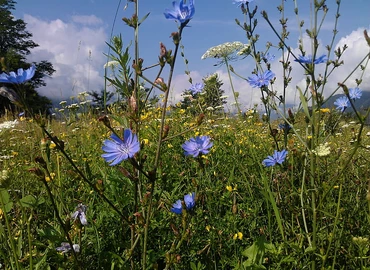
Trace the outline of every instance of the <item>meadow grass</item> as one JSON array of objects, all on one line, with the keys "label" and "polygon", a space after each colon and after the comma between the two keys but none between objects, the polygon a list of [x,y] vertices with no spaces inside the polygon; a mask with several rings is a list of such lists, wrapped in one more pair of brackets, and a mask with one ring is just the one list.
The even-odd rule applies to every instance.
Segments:
[{"label": "meadow grass", "polygon": [[[336,1],[337,10],[332,43],[326,47],[328,53],[318,56],[319,33],[328,9],[324,1],[312,1],[311,28],[305,31],[313,54],[305,54],[302,34],[299,40],[299,55],[288,46],[287,20],[284,16],[284,0],[278,7],[281,16],[279,32],[264,10],[261,15],[277,36],[277,47],[282,54],[279,60],[283,73],[279,78],[271,69],[272,56],[267,53],[273,44],[269,42],[260,50],[257,31],[257,6],[250,6],[252,1],[236,1],[246,22],[235,21],[246,34],[249,43],[229,42],[210,48],[201,58],[213,58],[226,67],[237,111],[234,116],[223,112],[222,83],[216,75],[193,84],[190,71],[186,71],[192,87],[184,92],[187,97],[180,104],[168,106],[176,60],[180,51],[186,65],[185,49],[181,42],[183,32],[194,15],[194,2],[190,0],[165,10],[165,18],[177,21],[177,31],[171,34],[173,50],[161,43],[158,63],[145,67],[139,55],[139,27],[148,17],[138,20],[139,1],[130,1],[134,6],[134,16],[122,19],[134,32],[132,54],[129,46],[125,48],[121,36],[114,36],[108,45],[111,51],[107,58],[117,69],[115,76],[105,78],[122,100],[106,107],[107,88],[99,100],[103,108],[92,108],[85,93],[74,99],[73,104],[61,103],[58,119],[47,118],[32,111],[23,96],[8,88],[2,88],[2,93],[26,113],[18,121],[3,125],[0,134],[1,149],[0,206],[0,264],[6,269],[280,269],[369,269],[369,163],[370,133],[364,121],[370,115],[370,109],[355,107],[362,94],[360,87],[369,60],[370,52],[366,52],[356,67],[339,82],[330,97],[324,96],[331,73],[342,65],[341,56],[348,46],[333,48],[341,0]],[[241,111],[238,89],[234,89],[232,76],[240,76],[252,87],[260,90],[263,116],[255,108],[245,112]],[[293,87],[300,103],[292,109],[287,103],[293,60],[297,62],[306,81]],[[31,77],[31,70],[1,75],[1,81],[21,90]],[[237,58],[252,58],[255,68],[244,78],[229,63]],[[328,108],[326,101],[341,89],[345,93],[333,103],[337,108]],[[158,74],[149,79],[146,70],[156,67]],[[160,101],[151,95],[155,88],[160,94]],[[283,81],[278,91],[274,89],[277,80]],[[364,41],[370,46],[368,34],[364,31]],[[273,112],[280,116],[278,120],[271,120]],[[320,64],[323,76],[314,69]],[[5,116],[1,122],[14,120]],[[355,83],[355,88],[346,87]]]},{"label": "meadow grass", "polygon": [[[302,171],[305,148],[292,132],[288,134],[288,157],[283,164],[272,169],[262,166],[262,160],[272,153],[275,145],[267,123],[262,121],[258,115],[247,115],[242,118],[230,117],[223,115],[207,115],[199,126],[195,117],[178,108],[172,108],[167,119],[170,129],[168,137],[181,131],[187,126],[196,126],[193,130],[164,142],[161,181],[157,181],[148,245],[148,268],[163,269],[167,263],[175,269],[231,269],[267,268],[300,269],[307,267],[314,257],[322,267],[357,269],[363,265],[367,265],[369,204],[366,198],[369,181],[368,148],[360,148],[341,173],[354,146],[353,138],[359,125],[354,121],[341,121],[333,131],[327,130],[322,134],[334,133],[327,142],[330,152],[326,157],[319,157],[319,177],[315,178],[318,210],[317,215],[317,250],[309,250],[309,240],[312,227],[308,177],[302,182]],[[35,264],[44,269],[56,267],[72,268],[74,263],[69,255],[62,255],[55,250],[65,238],[43,183],[45,179],[53,195],[60,215],[68,229],[72,242],[80,244],[79,260],[84,269],[129,269],[131,259],[140,260],[140,252],[131,249],[130,236],[134,225],[138,234],[142,233],[144,221],[139,209],[134,210],[135,183],[116,167],[110,167],[101,157],[103,140],[109,137],[110,132],[96,116],[86,113],[70,123],[55,120],[46,124],[47,130],[64,142],[64,147],[80,170],[87,175],[100,192],[110,199],[127,218],[128,224],[103,201],[80,177],[50,139],[45,138],[37,123],[29,118],[19,120],[16,126],[1,131],[0,138],[2,143],[1,166],[7,171],[6,188],[2,190],[2,198],[10,197],[3,204],[12,203],[1,216],[1,263],[8,269],[11,264],[10,236],[13,242],[17,257],[21,268],[29,268],[31,254]],[[154,108],[144,113],[139,141],[150,163],[156,148],[155,140],[160,124],[158,120],[161,110]],[[187,139],[200,134],[210,136],[214,144],[209,154],[197,159],[186,157],[182,154],[181,144]],[[196,207],[182,215],[171,213],[170,209],[176,200],[189,192],[196,192]],[[71,215],[79,203],[86,205],[88,225],[83,227],[78,221],[71,220]],[[142,182],[143,195],[138,206],[146,208],[147,200],[146,195],[151,189],[151,182]],[[35,162],[40,155],[46,162],[47,170],[37,173],[40,163]],[[306,140],[304,125],[296,124],[296,130]],[[362,138],[363,145],[370,145],[370,139],[365,132]],[[326,122],[335,111],[323,114],[322,122]],[[280,130],[275,136],[279,142],[283,139],[284,131]],[[112,120],[111,125],[118,131],[124,127]],[[304,123],[304,117],[297,116],[298,123]],[[4,216],[8,217],[9,228],[5,226]],[[274,211],[274,207],[278,208],[279,222]],[[277,128],[278,122],[271,124]]]}]

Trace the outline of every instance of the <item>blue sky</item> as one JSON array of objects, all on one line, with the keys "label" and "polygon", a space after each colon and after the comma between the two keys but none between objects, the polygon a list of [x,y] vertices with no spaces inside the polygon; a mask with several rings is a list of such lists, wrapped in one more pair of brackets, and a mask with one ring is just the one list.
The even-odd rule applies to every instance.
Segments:
[{"label": "blue sky", "polygon": [[[48,60],[53,63],[58,72],[48,82],[48,86],[39,92],[54,99],[65,99],[79,92],[101,89],[104,83],[103,76],[103,66],[106,60],[103,54],[108,51],[105,42],[109,40],[115,14],[120,1],[94,0],[67,0],[61,1],[39,0],[23,1],[17,3],[14,15],[25,20],[28,24],[28,30],[34,35],[33,39],[41,46],[33,51],[29,58],[33,61]],[[235,23],[235,19],[244,20],[239,8],[229,0],[195,0],[195,16],[184,31],[183,42],[186,57],[189,61],[189,66],[194,82],[199,81],[207,75],[217,71],[224,82],[224,88],[229,95],[230,88],[224,67],[215,67],[216,60],[211,59],[201,60],[200,58],[208,48],[229,41],[238,41],[248,43],[244,33]],[[144,60],[145,65],[155,64],[159,50],[159,43],[163,42],[169,49],[174,48],[169,35],[178,29],[176,23],[165,19],[162,12],[167,8],[171,8],[173,2],[169,0],[147,1],[141,0],[139,10],[141,17],[150,12],[149,16],[140,29],[140,55]],[[362,29],[369,29],[369,22],[370,0],[342,0],[338,27],[339,31],[335,44],[346,42],[351,44],[348,56],[346,67],[333,78],[333,85],[361,58],[360,51],[365,54],[368,50],[361,39]],[[250,7],[258,6],[257,19],[258,17],[259,49],[264,52],[266,41],[276,42],[276,37],[260,15],[260,11],[265,10],[278,29],[280,16],[276,7],[283,1],[273,0],[255,0]],[[133,3],[129,3],[125,10],[126,1],[121,1],[113,32],[122,35],[125,44],[129,44],[133,37],[133,31],[122,22],[121,17],[130,17],[133,13]],[[335,0],[328,1],[329,11],[320,34],[321,52],[325,53],[324,46],[330,42],[335,21]],[[190,86],[184,73],[185,67],[182,59],[178,58],[172,97],[174,102],[179,101],[181,92]],[[288,29],[290,31],[289,44],[293,49],[297,47],[297,40],[299,33],[293,10],[293,0],[287,0],[285,4],[285,15],[289,18]],[[241,94],[241,100],[246,107],[259,101],[258,93],[252,93],[252,89],[242,80],[235,78],[235,84]],[[305,28],[310,26],[310,0],[300,0],[298,4],[300,20],[306,20]],[[249,76],[254,66],[251,58],[232,63],[245,77]],[[302,70],[297,70],[294,79],[295,84],[301,83],[303,78]],[[277,56],[274,68],[279,69],[278,57],[282,54],[273,48],[271,52]],[[364,87],[370,90],[370,75],[364,79]]]}]

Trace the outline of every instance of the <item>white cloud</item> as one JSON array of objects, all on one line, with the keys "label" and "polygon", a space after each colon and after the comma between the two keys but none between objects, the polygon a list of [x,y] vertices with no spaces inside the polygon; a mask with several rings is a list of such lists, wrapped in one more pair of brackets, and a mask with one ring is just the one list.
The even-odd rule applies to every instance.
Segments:
[{"label": "white cloud", "polygon": [[41,46],[34,48],[29,56],[29,61],[37,61],[46,60],[52,63],[56,71],[52,77],[44,79],[48,86],[38,89],[39,93],[53,99],[67,99],[71,96],[74,96],[83,91],[98,90],[102,87],[104,81],[101,75],[106,58],[103,53],[106,48],[106,44],[107,36],[103,27],[97,26],[99,19],[94,16],[84,16],[87,22],[90,20],[89,26],[82,26],[74,22],[82,20],[82,16],[75,16],[72,22],[65,22],[59,19],[49,21],[45,21],[29,15],[25,15],[24,19],[27,24],[27,30],[33,34],[32,40]]},{"label": "white cloud", "polygon": [[71,17],[73,22],[85,25],[100,25],[104,22],[102,20],[94,15],[76,15]]},{"label": "white cloud", "polygon": [[[345,62],[342,66],[333,71],[328,80],[324,97],[327,97],[335,91],[338,87],[338,83],[343,81],[359,63],[369,51],[370,49],[365,40],[363,34],[364,29],[361,28],[354,31],[346,37],[342,37],[334,48],[342,47],[346,43],[348,47],[341,59]],[[258,88],[253,88],[244,80],[232,74],[232,78],[235,91],[239,92],[239,100],[243,111],[254,106],[254,104],[258,104],[258,108],[262,110],[261,93]],[[293,69],[291,74],[292,80],[289,86],[286,90],[286,103],[299,105],[299,95],[296,89],[296,85],[305,90],[306,84],[306,79],[303,68],[291,57],[290,61]],[[172,102],[175,103],[181,100],[181,94],[183,90],[190,87],[187,75],[178,75],[174,77],[173,87]],[[363,81],[360,87],[361,89],[370,91],[370,72],[363,72],[359,68],[346,82],[347,87],[355,87],[355,78],[359,79],[363,74]],[[278,56],[272,64],[271,69],[276,75],[276,81],[274,85],[274,91],[277,91],[278,95],[282,95],[283,83],[283,75],[281,63],[280,64]],[[226,68],[223,66],[216,71],[224,84],[222,88],[229,97],[228,104],[234,103],[234,100]],[[254,66],[250,58],[233,64],[234,70],[246,78],[250,76]],[[192,71],[191,76],[194,82],[200,82],[205,75],[197,71]],[[307,37],[303,39],[304,47],[310,55],[310,41]],[[324,74],[325,64],[315,66],[317,74]],[[318,55],[326,53],[325,45],[321,44],[318,50]],[[298,48],[294,48],[293,53],[297,56],[300,54]],[[336,58],[332,52],[331,59]],[[337,93],[343,93],[340,88]],[[230,111],[234,109],[229,106]]]}]

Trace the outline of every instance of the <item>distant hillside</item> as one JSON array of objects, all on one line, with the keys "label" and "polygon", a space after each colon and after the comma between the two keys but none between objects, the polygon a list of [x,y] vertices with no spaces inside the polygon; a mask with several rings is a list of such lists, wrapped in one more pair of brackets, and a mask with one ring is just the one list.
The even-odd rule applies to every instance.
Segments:
[{"label": "distant hillside", "polygon": [[[363,110],[365,110],[370,107],[370,90],[365,90],[367,91],[363,91],[363,93],[361,99],[355,101],[354,104],[356,108],[361,110],[363,113]],[[329,108],[335,108],[334,102],[340,97],[344,95],[345,94],[337,94],[333,96],[325,103],[326,104],[322,107]],[[352,111],[353,111],[352,108],[349,108],[345,110]]]}]

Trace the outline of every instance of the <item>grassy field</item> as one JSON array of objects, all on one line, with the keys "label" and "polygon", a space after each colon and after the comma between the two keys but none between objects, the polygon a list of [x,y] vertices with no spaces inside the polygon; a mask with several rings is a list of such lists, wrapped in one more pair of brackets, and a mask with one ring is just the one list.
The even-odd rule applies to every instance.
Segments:
[{"label": "grassy field", "polygon": [[[162,156],[156,181],[150,182],[140,171],[149,174],[155,156],[157,135],[160,125],[160,109],[153,108],[146,111],[140,120],[141,128],[138,132],[141,148],[134,158],[143,169],[137,170],[128,159],[117,166],[111,166],[101,157],[103,141],[112,133],[97,116],[86,113],[68,119],[50,121],[21,118],[11,126],[2,128],[0,133],[2,178],[0,229],[0,262],[7,270],[13,267],[43,269],[70,269],[79,265],[84,269],[128,269],[138,267],[141,262],[146,215],[151,207],[146,252],[148,269],[293,269],[303,269],[315,262],[318,267],[336,269],[359,269],[368,265],[369,235],[369,204],[367,199],[370,140],[366,129],[362,133],[360,146],[352,157],[352,152],[357,146],[358,122],[342,119],[337,112],[328,110],[319,113],[321,130],[317,139],[322,141],[322,149],[308,153],[306,146],[312,139],[306,132],[304,114],[297,114],[294,130],[278,129],[279,122],[272,123],[273,133],[257,114],[247,113],[242,118],[207,114],[200,125],[197,117],[177,108],[170,109],[166,122],[170,130],[162,145]],[[199,135],[208,135],[213,143],[209,153],[195,158],[185,156],[181,145],[190,138]],[[276,149],[276,142],[289,152],[285,161],[267,168],[261,162]],[[195,206],[190,209],[184,206],[180,215],[170,210],[177,200],[195,191]],[[122,136],[126,115],[114,112],[116,120],[109,118],[112,129]],[[65,232],[79,248],[75,260],[71,250],[64,252],[56,250],[63,242],[67,242]],[[86,206],[86,225],[73,214],[80,203]],[[42,132],[40,121],[57,142],[61,143],[71,162],[63,154],[55,143]],[[311,158],[315,160],[314,177],[310,175]],[[315,234],[316,247],[311,245]],[[330,121],[337,119],[334,126]]]}]

